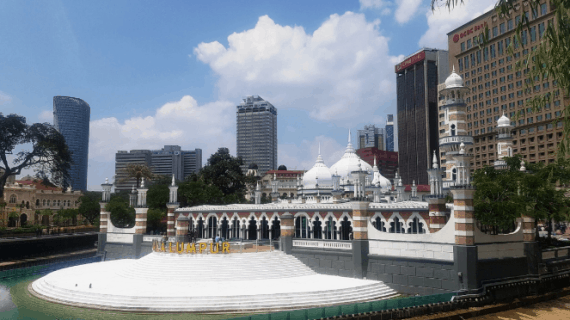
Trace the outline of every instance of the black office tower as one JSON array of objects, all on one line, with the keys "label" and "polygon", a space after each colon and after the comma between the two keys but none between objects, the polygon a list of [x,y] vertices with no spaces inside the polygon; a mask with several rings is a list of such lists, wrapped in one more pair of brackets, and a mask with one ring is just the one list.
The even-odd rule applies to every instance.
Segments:
[{"label": "black office tower", "polygon": [[429,185],[427,170],[430,166],[434,150],[439,150],[437,89],[437,85],[445,80],[449,73],[448,64],[448,51],[433,49],[423,49],[408,57],[394,68],[397,75],[397,105],[399,169],[404,184],[412,184],[412,180],[418,184]]}]

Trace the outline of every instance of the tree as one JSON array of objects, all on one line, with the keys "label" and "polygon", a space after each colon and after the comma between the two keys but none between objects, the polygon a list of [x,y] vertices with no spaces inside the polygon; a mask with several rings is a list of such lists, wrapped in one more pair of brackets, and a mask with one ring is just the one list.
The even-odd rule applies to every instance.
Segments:
[{"label": "tree", "polygon": [[170,192],[168,187],[171,183],[173,177],[163,176],[156,176],[156,179],[154,180],[147,193],[147,204],[149,208],[163,209],[166,210],[166,205],[169,201]]},{"label": "tree", "polygon": [[179,199],[183,205],[190,206],[195,206],[205,204],[219,204],[223,203],[224,195],[216,186],[212,185],[207,185],[204,181],[200,180],[192,181],[187,180],[180,184],[178,189]]},{"label": "tree", "polygon": [[210,185],[215,186],[218,190],[222,192],[224,197],[231,195],[232,196],[227,199],[236,202],[245,202],[246,184],[246,177],[240,167],[243,163],[242,159],[230,155],[227,148],[221,148],[208,159],[208,165],[203,168],[200,172],[200,176],[206,185]]},{"label": "tree", "polygon": [[566,189],[565,185],[570,182],[570,161],[560,158],[557,162],[546,165],[542,163],[531,163],[527,164],[527,168],[528,174],[523,175],[520,183],[521,189],[521,194],[524,198],[526,215],[535,218],[535,225],[540,220],[544,221],[549,225],[548,232],[548,241],[551,242],[552,221],[560,222],[568,219],[570,212],[570,199],[565,196]]},{"label": "tree", "polygon": [[147,215],[147,230],[148,232],[152,231],[156,233],[159,232],[164,232],[166,228],[166,224],[162,223],[163,218],[166,217],[166,210],[164,210],[156,208],[152,208],[148,210]]},{"label": "tree", "polygon": [[491,228],[493,233],[500,233],[504,230],[509,230],[516,219],[521,216],[521,212],[525,206],[523,202],[524,198],[519,195],[519,182],[523,174],[519,171],[520,165],[520,155],[510,158],[506,158],[508,169],[500,170],[487,166],[482,169],[476,170],[473,175],[473,184],[476,188],[474,199],[474,214],[476,219],[482,224]]},{"label": "tree", "polygon": [[129,179],[132,178],[136,179],[136,188],[139,188],[141,185],[142,178],[149,180],[153,180],[154,176],[150,168],[146,164],[132,163],[128,163],[124,169],[123,168],[122,172],[126,176],[119,181],[124,182]]},{"label": "tree", "polygon": [[78,211],[82,216],[85,219],[91,224],[94,225],[99,221],[100,213],[100,206],[98,202],[91,197],[87,195],[83,195],[83,196],[79,198],[80,204]]},{"label": "tree", "polygon": [[[524,71],[526,75],[525,88],[533,89],[536,81],[542,82],[545,77],[551,80],[559,90],[553,95],[549,92],[537,95],[533,99],[527,100],[527,105],[532,108],[534,112],[538,112],[546,103],[550,103],[554,98],[564,103],[563,96],[570,97],[570,57],[568,53],[570,49],[570,0],[549,0],[550,7],[556,9],[554,23],[548,23],[543,37],[536,47],[531,50],[516,63],[516,69]],[[553,121],[564,121],[564,132],[563,139],[558,145],[559,156],[565,156],[570,148],[570,104],[566,104],[560,116]],[[511,17],[516,5],[521,5],[519,0],[498,0],[495,7],[496,12],[501,16]],[[521,34],[525,29],[530,32],[529,18],[523,12],[527,10],[522,10],[519,21],[515,31],[517,43],[524,47],[525,43],[521,39]],[[451,10],[456,6],[463,2],[463,0],[431,0],[432,11],[441,3]],[[539,12],[541,0],[528,0],[531,15]],[[486,28],[481,32],[484,40],[481,46],[486,45],[490,29]],[[514,40],[507,49],[508,54],[513,55]]]},{"label": "tree", "polygon": [[[49,175],[57,182],[65,188],[70,177],[69,171],[72,159],[63,135],[58,132],[52,125],[45,123],[27,124],[25,117],[13,114],[5,116],[0,112],[0,201],[3,201],[5,184],[9,176],[20,174],[23,169],[28,168],[34,168],[40,178],[45,178]],[[8,155],[13,154],[15,148],[20,145],[30,145],[31,150],[27,149],[16,153],[12,161],[8,161]]]},{"label": "tree", "polygon": [[110,200],[105,207],[106,211],[110,212],[111,221],[113,225],[119,228],[129,228],[134,226],[135,220],[135,209],[129,206],[129,203],[123,198],[116,195],[112,195]]}]

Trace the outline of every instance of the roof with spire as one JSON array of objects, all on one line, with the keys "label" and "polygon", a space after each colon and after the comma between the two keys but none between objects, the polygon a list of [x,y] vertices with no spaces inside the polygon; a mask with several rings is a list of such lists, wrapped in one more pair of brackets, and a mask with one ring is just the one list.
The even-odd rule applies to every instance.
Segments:
[{"label": "roof with spire", "polygon": [[445,81],[445,83],[446,89],[455,88],[464,87],[463,83],[463,79],[455,72],[454,65],[453,68],[452,72]]}]

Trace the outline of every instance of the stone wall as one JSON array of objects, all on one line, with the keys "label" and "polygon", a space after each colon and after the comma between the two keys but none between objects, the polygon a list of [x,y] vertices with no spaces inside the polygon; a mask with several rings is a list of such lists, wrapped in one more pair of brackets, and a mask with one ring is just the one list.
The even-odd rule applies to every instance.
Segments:
[{"label": "stone wall", "polygon": [[352,255],[350,252],[341,252],[335,251],[302,249],[293,247],[291,254],[297,258],[316,272],[322,274],[343,276],[346,277],[354,277],[354,267]]},{"label": "stone wall", "polygon": [[453,262],[448,262],[444,261],[438,262],[433,261],[416,259],[394,258],[392,259],[378,256],[370,255],[368,265],[366,278],[368,279],[381,281],[395,290],[402,293],[426,295],[457,291],[459,288],[459,281]]}]

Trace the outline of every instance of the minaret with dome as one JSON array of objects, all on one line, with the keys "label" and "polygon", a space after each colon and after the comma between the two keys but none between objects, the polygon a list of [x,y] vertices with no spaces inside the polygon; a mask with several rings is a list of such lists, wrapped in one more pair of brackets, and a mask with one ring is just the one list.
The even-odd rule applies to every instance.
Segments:
[{"label": "minaret with dome", "polygon": [[513,154],[513,144],[512,140],[511,131],[514,127],[512,126],[509,118],[504,114],[498,120],[496,129],[497,135],[497,159],[494,163],[494,167],[497,169],[503,169],[507,167],[506,162],[502,159],[505,157],[511,157]]},{"label": "minaret with dome", "polygon": [[473,144],[473,137],[467,134],[466,113],[466,107],[465,98],[469,92],[468,88],[464,87],[463,79],[457,74],[454,69],[445,82],[445,87],[439,93],[442,103],[440,107],[443,112],[443,125],[440,126],[440,137],[439,141],[441,157],[446,159],[444,164],[442,160],[442,168],[445,168],[446,173],[443,182],[443,187],[447,189],[457,184],[459,171],[463,172],[465,163],[458,161],[457,157],[464,159],[468,153],[466,153]]}]

